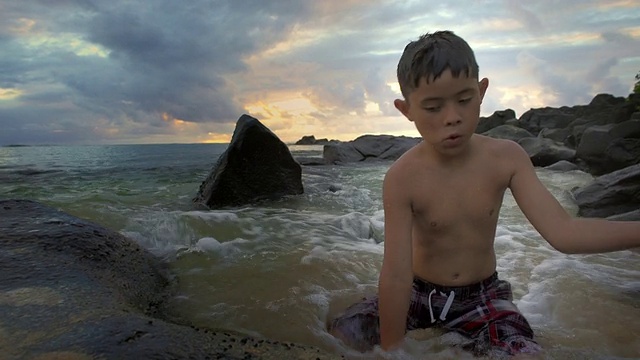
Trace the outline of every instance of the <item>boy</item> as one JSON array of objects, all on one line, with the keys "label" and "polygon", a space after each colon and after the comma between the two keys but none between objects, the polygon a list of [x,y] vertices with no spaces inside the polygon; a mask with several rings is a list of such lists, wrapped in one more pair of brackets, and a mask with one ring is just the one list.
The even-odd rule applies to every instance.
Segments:
[{"label": "boy", "polygon": [[383,196],[385,219],[385,243],[378,295],[351,306],[342,316],[330,322],[329,331],[350,346],[365,351],[379,344],[384,351],[398,348],[407,330],[436,326],[460,333],[474,341],[466,348],[477,355],[508,356],[539,353],[541,348],[533,339],[533,331],[513,303],[510,283],[498,279],[493,245],[499,212],[506,189],[510,189],[518,205],[534,227],[556,249],[566,254],[609,252],[640,246],[640,222],[616,222],[599,219],[572,218],[538,179],[528,155],[520,146],[511,141],[494,139],[474,133],[479,120],[480,106],[489,83],[488,79],[479,80],[478,68],[473,51],[465,41],[448,30],[425,35],[407,45],[398,64],[398,79],[404,100],[395,99],[395,107],[414,124],[424,140],[408,151],[391,166],[384,179]]}]

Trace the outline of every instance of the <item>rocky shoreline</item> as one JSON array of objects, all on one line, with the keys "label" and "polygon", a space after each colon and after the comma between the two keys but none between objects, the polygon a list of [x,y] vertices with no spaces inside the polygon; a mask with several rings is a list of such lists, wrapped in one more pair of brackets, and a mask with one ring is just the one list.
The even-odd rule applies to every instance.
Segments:
[{"label": "rocky shoreline", "polygon": [[[480,118],[476,133],[491,137],[512,140],[518,143],[527,151],[534,166],[559,171],[581,170],[597,177],[593,184],[580,189],[574,189],[573,194],[579,209],[579,216],[608,217],[618,220],[640,220],[640,139],[640,94],[631,94],[626,98],[613,96],[609,94],[597,94],[589,104],[555,108],[551,107],[531,109],[518,118],[513,110],[509,109],[494,112],[491,116]],[[338,165],[358,162],[381,161],[392,161],[419,142],[420,138],[384,135],[364,135],[354,140],[345,142],[336,141],[313,143],[314,136],[306,136],[296,143],[323,145],[323,159],[311,158],[297,159],[301,164],[309,166],[328,164]]]}]

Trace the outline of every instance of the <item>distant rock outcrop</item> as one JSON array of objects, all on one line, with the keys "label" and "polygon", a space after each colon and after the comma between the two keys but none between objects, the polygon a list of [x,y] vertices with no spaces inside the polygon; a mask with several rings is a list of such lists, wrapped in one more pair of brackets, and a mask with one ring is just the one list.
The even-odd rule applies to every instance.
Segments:
[{"label": "distant rock outcrop", "polygon": [[231,141],[227,149],[220,157],[217,163],[200,187],[197,195],[193,201],[211,208],[218,208],[230,206],[239,206],[267,199],[275,199],[288,195],[297,195],[303,193],[303,189],[300,164],[293,158],[287,146],[272,132],[259,121],[248,115],[242,115],[237,122]]},{"label": "distant rock outcrop", "polygon": [[338,142],[337,140],[329,140],[326,138],[316,139],[314,135],[307,135],[309,136],[304,136],[294,144],[297,145],[324,145],[326,144]]},{"label": "distant rock outcrop", "polygon": [[338,164],[364,161],[387,160],[394,160],[398,158],[409,149],[421,141],[421,138],[406,137],[402,136],[398,137],[389,135],[363,135],[351,141],[325,145],[323,151],[323,156],[326,163],[331,164]]}]

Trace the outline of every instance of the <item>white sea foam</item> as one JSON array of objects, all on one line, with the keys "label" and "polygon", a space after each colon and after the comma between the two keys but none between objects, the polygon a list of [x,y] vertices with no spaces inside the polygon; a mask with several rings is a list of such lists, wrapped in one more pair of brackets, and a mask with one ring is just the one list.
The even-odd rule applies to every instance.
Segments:
[{"label": "white sea foam", "polygon": [[205,237],[200,239],[199,239],[191,249],[193,251],[214,252],[226,256],[241,252],[242,250],[240,246],[243,244],[250,243],[250,241],[245,239],[239,238],[229,241],[224,242],[220,242],[216,239],[212,237]]},{"label": "white sea foam", "polygon": [[197,218],[219,222],[238,221],[239,218],[237,214],[232,212],[216,211],[192,211],[184,212],[183,215]]}]

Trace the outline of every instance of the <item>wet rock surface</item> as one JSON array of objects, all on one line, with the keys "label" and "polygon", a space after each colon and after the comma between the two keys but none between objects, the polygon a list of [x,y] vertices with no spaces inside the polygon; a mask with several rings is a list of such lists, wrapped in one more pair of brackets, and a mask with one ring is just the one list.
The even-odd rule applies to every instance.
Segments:
[{"label": "wet rock surface", "polygon": [[0,330],[0,354],[3,359],[267,359],[334,359],[342,357],[311,347],[251,337],[227,331],[197,328],[169,321],[163,315],[163,305],[171,290],[171,275],[165,264],[131,240],[118,233],[36,202],[24,200],[1,200],[0,205]]}]

